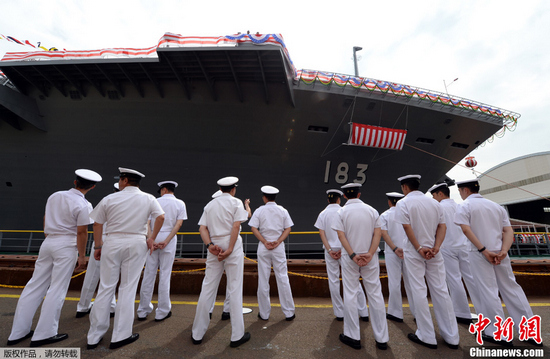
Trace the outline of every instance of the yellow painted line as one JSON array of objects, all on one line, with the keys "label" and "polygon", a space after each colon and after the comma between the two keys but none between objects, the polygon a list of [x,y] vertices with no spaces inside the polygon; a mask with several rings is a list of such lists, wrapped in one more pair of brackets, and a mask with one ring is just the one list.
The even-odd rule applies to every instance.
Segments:
[{"label": "yellow painted line", "polygon": [[[316,309],[332,308],[332,304],[298,304],[294,307],[301,308],[318,308]],[[198,303],[195,301],[172,301],[171,303],[175,305],[192,305],[196,306]],[[550,307],[550,303],[530,303],[530,307]],[[0,298],[11,298],[18,299],[21,295],[5,294],[0,294]],[[243,307],[258,307],[258,303],[243,303]],[[65,300],[70,301],[79,301],[81,298],[73,297],[66,297]],[[223,306],[225,302],[215,302],[215,306]],[[280,307],[280,304],[272,303],[271,306],[274,307]],[[407,308],[410,306],[407,304],[403,304],[403,307]],[[151,301],[151,303],[156,304],[159,302],[157,301]],[[139,304],[139,299],[134,302]],[[430,308],[434,305],[429,304]],[[472,304],[468,305],[473,308]],[[504,303],[502,307],[505,307]]]}]

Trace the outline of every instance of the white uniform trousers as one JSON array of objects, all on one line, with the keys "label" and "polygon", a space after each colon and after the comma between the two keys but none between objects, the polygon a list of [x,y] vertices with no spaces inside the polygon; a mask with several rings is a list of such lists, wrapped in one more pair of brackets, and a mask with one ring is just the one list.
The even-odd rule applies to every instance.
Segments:
[{"label": "white uniform trousers", "polygon": [[412,296],[412,291],[409,280],[409,276],[404,267],[404,260],[398,257],[392,250],[388,251],[385,251],[385,261],[388,278],[388,288],[389,292],[387,313],[403,320],[403,303],[401,289],[401,279],[403,276],[403,281],[408,302],[409,302],[409,308],[414,318],[415,314],[414,303]]},{"label": "white uniform trousers", "polygon": [[442,253],[438,253],[435,257],[429,260],[424,259],[421,255],[416,252],[411,252],[407,251],[404,256],[405,262],[405,269],[409,272],[409,276],[415,310],[415,314],[417,326],[416,336],[424,342],[431,344],[437,344],[433,322],[431,317],[427,295],[427,290],[426,281],[429,287],[430,294],[436,319],[439,327],[441,336],[448,344],[457,345],[459,342],[459,335],[457,323],[451,299],[447,288],[445,270]]},{"label": "white uniform trousers", "polygon": [[380,271],[379,264],[378,255],[373,256],[372,260],[365,266],[360,267],[354,261],[349,258],[349,255],[343,253],[341,259],[345,309],[344,310],[344,335],[356,340],[360,340],[360,332],[359,319],[357,315],[358,295],[358,287],[360,287],[359,277],[361,276],[362,280],[368,299],[370,319],[374,337],[377,342],[382,343],[388,342],[389,337],[385,309],[385,304],[382,292],[379,275]]},{"label": "white uniform trousers", "polygon": [[[205,277],[203,281],[192,329],[192,337],[196,340],[202,340],[208,328],[210,322],[209,313],[216,296],[220,280],[225,269],[227,280],[227,291],[230,296],[230,312],[232,330],[231,341],[236,341],[241,339],[244,335],[244,322],[242,310],[243,277],[244,267],[244,256],[242,248],[242,238],[239,236],[232,252],[225,260],[220,262],[217,257],[208,252],[206,264]],[[229,236],[224,237],[212,238],[212,242],[224,249],[228,248],[229,242]]]},{"label": "white uniform trousers", "polygon": [[[155,319],[162,319],[166,317],[171,310],[170,291],[170,286],[171,274],[175,256],[176,248],[176,236],[174,236],[169,245],[163,249],[156,249],[152,254],[147,256],[146,264],[141,285],[140,294],[140,300],[137,312],[138,317],[143,318],[152,312],[153,308],[151,301],[153,293],[155,281],[158,269],[159,273],[158,296],[158,303],[155,315]],[[157,238],[163,241],[170,232],[159,232]]]},{"label": "white uniform trousers", "polygon": [[513,320],[517,331],[521,322],[521,317],[524,316],[528,319],[532,317],[533,313],[523,290],[516,281],[513,273],[509,256],[502,260],[500,265],[493,265],[486,260],[482,253],[475,251],[470,251],[469,256],[472,272],[475,273],[474,279],[478,288],[483,288],[483,294],[480,298],[480,309],[476,311],[492,321],[485,329],[485,334],[493,336],[496,329],[494,325],[496,321],[494,316],[500,316],[504,321],[505,319],[502,303],[499,297],[499,291],[506,306],[508,313]]},{"label": "white uniform trousers", "polygon": [[444,249],[440,249],[444,259],[446,274],[446,280],[452,301],[456,317],[471,319],[471,313],[464,285],[465,284],[475,309],[479,304],[479,294],[471,272],[468,256],[469,251],[462,249]]},{"label": "white uniform trousers", "polygon": [[284,241],[276,248],[272,250],[268,250],[262,243],[259,243],[257,254],[258,268],[258,288],[257,293],[260,316],[264,319],[269,319],[271,310],[270,299],[270,288],[269,281],[272,265],[276,280],[281,308],[286,318],[292,317],[295,313],[295,308],[287,270],[287,261],[285,253]]},{"label": "white uniform trousers", "polygon": [[104,242],[101,255],[100,282],[97,296],[90,315],[90,328],[88,334],[88,344],[97,344],[107,331],[110,323],[109,306],[120,278],[120,282],[118,290],[118,303],[116,307],[111,342],[118,342],[131,336],[134,319],[135,302],[136,292],[140,276],[148,254],[145,235],[116,233],[107,235]]},{"label": "white uniform trousers", "polygon": [[[230,311],[230,296],[226,285],[226,291],[225,298],[223,304],[223,312],[225,312],[229,313]],[[211,308],[209,312],[212,313],[213,313],[214,310],[216,297],[214,297],[214,301],[212,303]]]},{"label": "white uniform trousers", "polygon": [[[334,315],[340,318],[344,318],[344,309],[342,297],[340,291],[340,263],[341,259],[337,260],[331,257],[328,251],[325,250],[325,260],[327,272],[329,289],[331,297]],[[358,296],[358,311],[360,317],[368,317],[368,309],[365,294],[359,285]]]},{"label": "white uniform trousers", "polygon": [[[92,298],[97,288],[99,282],[100,276],[100,261],[97,261],[94,257],[93,249],[89,258],[87,267],[83,282],[79,301],[77,305],[77,312],[87,312],[92,306]],[[116,304],[116,297],[114,294],[111,303],[110,308],[110,312],[113,313],[115,312]]]},{"label": "white uniform trousers", "polygon": [[32,340],[35,341],[49,338],[58,334],[59,319],[77,259],[76,236],[49,235],[41,245],[32,278],[28,282],[22,292],[16,308],[12,330],[8,340],[14,340],[22,338],[30,332],[33,318],[39,306],[43,301],[41,312]]}]

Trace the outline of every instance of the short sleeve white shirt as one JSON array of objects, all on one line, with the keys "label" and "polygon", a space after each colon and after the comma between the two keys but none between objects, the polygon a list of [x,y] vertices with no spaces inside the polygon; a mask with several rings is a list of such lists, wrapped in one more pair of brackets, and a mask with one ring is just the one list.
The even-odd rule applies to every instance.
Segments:
[{"label": "short sleeve white shirt", "polygon": [[[503,207],[494,202],[484,198],[478,194],[471,194],[464,202],[459,205],[455,213],[454,222],[458,225],[464,224],[470,226],[473,232],[482,244],[490,251],[499,251],[502,247],[502,232],[504,227],[511,226],[508,215]],[[470,250],[476,250],[475,246],[470,241]]]},{"label": "short sleeve white shirt", "polygon": [[[353,251],[358,254],[367,253],[370,248],[375,228],[380,228],[379,213],[374,208],[357,198],[347,200],[345,205],[337,212],[338,216],[333,222],[332,229],[344,232],[349,243]],[[344,248],[341,249],[346,252]]]},{"label": "short sleeve white shirt", "polygon": [[204,210],[198,224],[207,227],[211,238],[230,236],[234,221],[235,222],[245,222],[248,218],[248,213],[244,208],[244,206],[241,200],[232,196],[228,193],[223,193],[219,197],[212,199],[204,208]]},{"label": "short sleeve white shirt", "polygon": [[72,235],[76,236],[77,232],[77,227],[91,224],[90,213],[92,209],[92,205],[86,200],[84,194],[75,188],[69,190],[56,192],[49,197],[45,208],[44,231],[46,235]]},{"label": "short sleeve white shirt", "polygon": [[445,238],[441,247],[445,249],[466,249],[469,242],[467,238],[460,227],[454,223],[454,218],[455,214],[458,204],[454,200],[449,198],[441,201],[440,204],[443,209],[445,218],[446,228],[447,226]]},{"label": "short sleeve white shirt", "polygon": [[[395,218],[398,223],[411,225],[416,238],[420,245],[426,247],[433,247],[435,243],[435,235],[439,224],[444,224],[445,222],[443,211],[440,204],[434,199],[428,197],[419,191],[412,191],[397,203],[396,208],[396,216]],[[404,251],[416,251],[411,242],[407,240],[407,242],[404,247]]]},{"label": "short sleeve white shirt", "polygon": [[[396,207],[392,207],[381,215],[381,229],[386,230],[394,245],[400,248],[404,248],[404,247],[407,242],[407,237],[405,232],[401,223],[397,222],[395,218],[397,212]],[[385,247],[386,251],[390,249],[386,242]]]},{"label": "short sleeve white shirt", "polygon": [[[165,213],[165,219],[162,227],[160,231],[171,232],[175,225],[178,220],[188,220],[186,209],[186,205],[183,201],[177,198],[172,194],[166,194],[157,199],[157,200]],[[150,218],[152,222],[151,224],[152,226],[154,221],[152,215]]]},{"label": "short sleeve white shirt", "polygon": [[105,234],[119,233],[147,235],[147,220],[151,217],[155,217],[165,213],[156,198],[150,194],[143,192],[136,186],[127,186],[122,190],[104,197],[89,216],[96,222],[102,224],[108,222],[108,226],[103,230],[108,231]]},{"label": "short sleeve white shirt", "polygon": [[255,210],[249,222],[249,226],[257,228],[262,236],[268,241],[276,241],[286,228],[290,228],[294,225],[288,212],[285,208],[271,201]]},{"label": "short sleeve white shirt", "polygon": [[342,246],[338,238],[337,232],[332,229],[332,224],[335,218],[339,217],[337,213],[341,206],[335,203],[333,204],[329,204],[319,215],[314,225],[317,228],[324,231],[330,248],[336,251],[340,250]]}]

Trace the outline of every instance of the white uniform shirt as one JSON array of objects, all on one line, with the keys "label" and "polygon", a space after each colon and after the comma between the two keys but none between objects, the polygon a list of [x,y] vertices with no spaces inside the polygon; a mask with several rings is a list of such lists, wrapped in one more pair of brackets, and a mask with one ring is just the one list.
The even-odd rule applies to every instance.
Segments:
[{"label": "white uniform shirt", "polygon": [[292,227],[294,225],[288,212],[285,208],[273,202],[267,202],[267,203],[255,210],[249,222],[249,226],[252,227],[258,228],[261,235],[269,242],[277,240],[286,228]]},{"label": "white uniform shirt", "polygon": [[[412,191],[397,203],[396,208],[397,212],[395,217],[396,221],[402,224],[410,224],[418,242],[422,246],[432,248],[435,242],[435,236],[438,224],[444,224],[445,222],[443,211],[440,204],[435,199],[427,197],[421,191]],[[404,251],[416,251],[410,240],[404,245]]]},{"label": "white uniform shirt", "polygon": [[[454,221],[457,225],[465,224],[470,226],[473,232],[479,240],[488,250],[498,252],[502,247],[502,235],[503,227],[511,226],[508,216],[504,208],[496,203],[484,198],[478,194],[471,194],[462,204],[458,206],[455,216]],[[470,241],[470,251],[478,250]]]},{"label": "white uniform shirt", "polygon": [[85,198],[84,194],[75,188],[69,190],[56,192],[48,198],[45,210],[44,231],[46,235],[71,235],[76,236],[78,226],[87,225],[91,224],[90,213],[92,210],[92,206]]},{"label": "white uniform shirt", "polygon": [[[181,200],[177,198],[172,194],[166,194],[157,199],[157,200],[165,213],[165,219],[162,227],[160,231],[171,232],[175,225],[178,220],[188,220],[185,203]],[[156,217],[150,216],[151,224],[152,226]]]},{"label": "white uniform shirt", "polygon": [[[330,204],[320,213],[314,226],[319,229],[324,231],[330,248],[335,251],[340,250],[342,246],[340,242],[336,231],[332,229],[332,224],[335,218],[339,217],[337,213],[341,206],[335,203],[334,204]],[[324,248],[327,250],[329,248]]]},{"label": "white uniform shirt", "polygon": [[[404,247],[407,242],[407,237],[405,232],[401,223],[397,222],[395,218],[397,213],[397,212],[395,207],[391,207],[380,216],[381,228],[382,230],[386,230],[394,245],[400,248],[404,248]],[[385,248],[386,251],[391,250],[386,243]]]},{"label": "white uniform shirt", "polygon": [[[375,228],[380,228],[379,213],[374,208],[357,198],[348,200],[344,206],[337,212],[338,216],[333,222],[332,229],[338,231],[343,231],[353,251],[358,254],[367,253],[370,248]],[[341,249],[346,252],[344,248]]]},{"label": "white uniform shirt", "polygon": [[450,199],[445,199],[440,202],[440,204],[443,209],[447,228],[445,238],[441,247],[447,249],[467,249],[469,241],[465,235],[460,227],[454,223],[454,218],[455,214],[458,204],[454,200]]},{"label": "white uniform shirt", "polygon": [[234,221],[235,222],[245,222],[248,218],[248,213],[245,209],[241,200],[232,196],[228,193],[223,193],[220,196],[210,201],[204,208],[204,210],[198,224],[207,227],[211,238],[230,236]]},{"label": "white uniform shirt", "polygon": [[150,194],[143,192],[136,186],[127,186],[121,191],[109,195],[102,199],[89,216],[98,223],[103,224],[108,221],[108,227],[103,230],[109,230],[105,234],[119,233],[132,234],[147,235],[147,221],[150,216],[155,217],[165,213],[156,198]]}]

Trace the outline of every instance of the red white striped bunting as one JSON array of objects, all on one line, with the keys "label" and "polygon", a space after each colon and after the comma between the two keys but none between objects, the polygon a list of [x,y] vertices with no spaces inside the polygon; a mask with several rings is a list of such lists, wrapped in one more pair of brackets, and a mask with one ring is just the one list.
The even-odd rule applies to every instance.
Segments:
[{"label": "red white striped bunting", "polygon": [[394,129],[356,123],[352,123],[352,134],[350,138],[349,144],[361,146],[397,150],[402,150],[404,145],[407,132],[406,130]]}]

